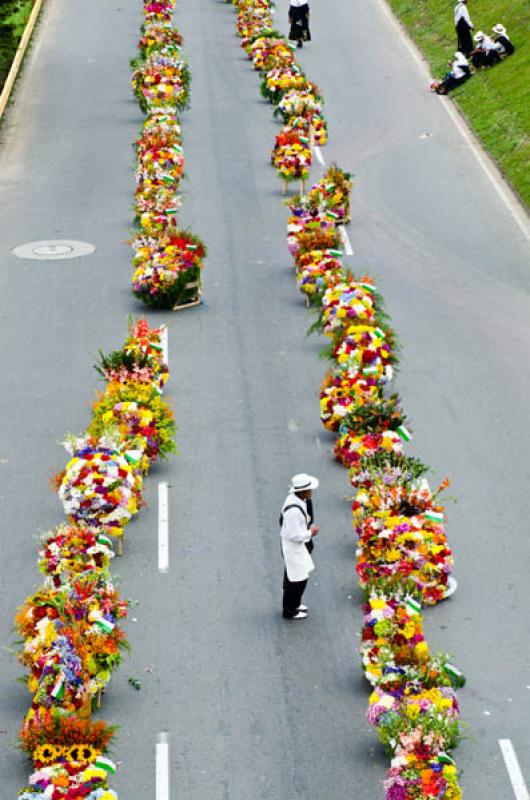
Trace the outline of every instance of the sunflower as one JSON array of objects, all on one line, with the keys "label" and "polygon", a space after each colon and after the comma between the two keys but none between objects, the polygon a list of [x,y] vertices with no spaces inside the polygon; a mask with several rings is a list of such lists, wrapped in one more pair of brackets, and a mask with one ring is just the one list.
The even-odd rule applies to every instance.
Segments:
[{"label": "sunflower", "polygon": [[96,758],[101,752],[89,744],[78,744],[67,748],[64,748],[66,757],[70,763],[81,763],[85,764],[94,762]]},{"label": "sunflower", "polygon": [[33,754],[34,762],[45,764],[55,763],[63,754],[64,749],[63,747],[50,744],[44,744],[36,748]]}]

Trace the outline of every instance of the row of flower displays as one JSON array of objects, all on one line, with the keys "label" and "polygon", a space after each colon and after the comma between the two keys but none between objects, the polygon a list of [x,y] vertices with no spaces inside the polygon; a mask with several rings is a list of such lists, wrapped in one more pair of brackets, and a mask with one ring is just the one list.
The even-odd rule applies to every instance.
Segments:
[{"label": "row of flower displays", "polygon": [[242,3],[237,0],[225,0],[238,7],[237,29],[245,50],[261,77],[261,94],[275,106],[274,113],[283,123],[280,133],[276,135],[271,160],[283,183],[284,193],[289,182],[300,181],[304,192],[312,161],[311,142],[323,146],[327,139],[327,125],[322,113],[322,100],[317,86],[306,78],[292,51],[295,46],[273,28],[271,3],[266,1]]},{"label": "row of flower displays", "polygon": [[109,565],[115,554],[112,540],[117,541],[120,554],[125,527],[142,505],[142,482],[153,462],[175,451],[173,413],[161,397],[168,373],[162,350],[161,330],[150,329],[144,320],[132,324],[123,349],[100,357],[97,369],[107,386],[95,399],[91,422],[83,438],[68,436],[65,444],[71,458],[56,479],[56,487],[69,521],[42,535],[39,552],[39,567],[45,578],[42,586],[19,607],[14,624],[21,639],[18,658],[28,671],[26,685],[32,696],[31,707],[23,723],[20,736],[21,747],[33,761],[34,771],[18,800],[116,800],[117,795],[107,784],[116,767],[107,752],[116,728],[91,718],[92,711],[100,705],[102,695],[128,644],[122,625],[129,606],[114,586]]},{"label": "row of flower displays", "polygon": [[132,241],[134,256],[133,294],[149,306],[161,309],[181,309],[200,302],[202,269],[206,251],[204,244],[188,230],[179,229],[176,217],[182,201],[177,192],[185,169],[179,115],[189,104],[190,80],[189,66],[181,58],[182,35],[170,24],[175,0],[152,2],[144,1],[145,22],[142,28],[138,56],[131,63],[133,69],[132,82],[133,90],[146,117],[141,136],[136,143],[136,169],[135,220],[139,230]]},{"label": "row of flower displays", "polygon": [[[462,795],[454,762],[449,753],[458,743],[460,734],[459,711],[455,691],[465,680],[444,654],[432,654],[424,637],[422,608],[442,601],[456,584],[450,576],[453,560],[446,538],[441,494],[448,484],[447,480],[433,493],[426,479],[427,466],[403,451],[412,434],[398,395],[389,391],[398,360],[398,345],[376,285],[369,276],[354,277],[343,265],[339,225],[349,221],[350,175],[333,165],[308,192],[289,198],[288,247],[294,259],[298,287],[319,314],[314,327],[330,340],[325,353],[331,363],[320,392],[321,420],[326,429],[335,433],[334,457],[347,468],[353,492],[353,525],[357,536],[356,573],[366,597],[361,649],[362,670],[373,689],[366,716],[391,756],[391,767],[385,782],[386,800],[460,799]],[[305,181],[311,161],[310,140],[323,144],[326,133],[320,94],[296,63],[289,41],[273,29],[270,0],[231,0],[237,11],[237,26],[242,45],[262,77],[261,93],[273,102],[285,124],[277,139],[272,158],[282,179]]]}]

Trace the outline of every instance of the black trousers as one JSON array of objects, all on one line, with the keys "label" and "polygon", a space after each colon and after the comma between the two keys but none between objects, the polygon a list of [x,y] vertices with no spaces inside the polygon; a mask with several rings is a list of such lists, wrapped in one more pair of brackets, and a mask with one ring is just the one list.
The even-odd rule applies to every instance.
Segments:
[{"label": "black trousers", "polygon": [[474,46],[471,34],[471,30],[468,26],[465,20],[461,18],[456,25],[457,41],[457,50],[468,56],[474,48]]},{"label": "black trousers", "polygon": [[292,582],[288,579],[287,572],[284,570],[283,591],[283,618],[293,618],[296,614],[301,603],[302,597],[307,585],[307,579],[302,581]]},{"label": "black trousers", "polygon": [[488,53],[484,52],[479,52],[472,56],[472,63],[477,69],[481,67],[490,67],[497,63],[501,60],[499,55],[497,51],[491,50]]}]

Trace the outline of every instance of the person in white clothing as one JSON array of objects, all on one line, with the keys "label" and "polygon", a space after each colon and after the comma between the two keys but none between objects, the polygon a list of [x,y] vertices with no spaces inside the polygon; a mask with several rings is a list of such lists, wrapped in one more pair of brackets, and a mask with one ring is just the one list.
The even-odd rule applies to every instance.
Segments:
[{"label": "person in white clothing", "polygon": [[449,62],[450,70],[446,75],[443,80],[434,81],[431,85],[431,89],[438,94],[443,95],[465,82],[470,76],[470,71],[468,62],[465,56],[460,52],[456,52],[454,60]]},{"label": "person in white clothing", "polygon": [[500,56],[495,47],[493,40],[481,31],[478,31],[474,38],[476,46],[470,55],[473,66],[477,69],[484,68],[492,66],[500,61]]},{"label": "person in white clothing", "polygon": [[471,35],[471,31],[474,29],[467,6],[467,0],[458,0],[454,10],[454,21],[457,37],[457,50],[467,56],[473,51],[473,43]]},{"label": "person in white clothing", "polygon": [[312,476],[302,473],[292,477],[288,495],[283,505],[280,517],[280,535],[285,568],[283,586],[283,618],[293,620],[301,620],[307,617],[307,607],[301,603],[309,575],[314,568],[309,546],[319,529],[313,524],[308,512],[307,501],[319,484],[318,480]]},{"label": "person in white clothing", "polygon": [[515,48],[508,35],[506,29],[502,24],[498,23],[491,29],[495,35],[494,38],[494,47],[499,54],[501,58],[514,54]]}]

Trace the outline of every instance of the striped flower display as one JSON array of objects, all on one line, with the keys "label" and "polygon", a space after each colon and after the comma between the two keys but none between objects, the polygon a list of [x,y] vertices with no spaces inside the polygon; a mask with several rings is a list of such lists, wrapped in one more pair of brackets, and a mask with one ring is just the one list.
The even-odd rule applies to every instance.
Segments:
[{"label": "striped flower display", "polygon": [[117,800],[117,795],[108,784],[117,767],[107,754],[115,728],[91,719],[92,709],[97,708],[114,672],[119,666],[129,646],[122,626],[129,606],[119,593],[109,571],[114,554],[112,537],[116,537],[121,555],[124,528],[142,504],[142,481],[152,462],[176,450],[173,438],[175,430],[172,413],[161,397],[168,375],[161,329],[151,329],[145,320],[130,323],[129,334],[122,349],[100,357],[96,368],[108,385],[96,398],[93,419],[85,436],[66,439],[71,459],[57,481],[58,493],[69,521],[41,535],[39,565],[44,578],[43,586],[25,600],[16,613],[15,626],[22,642],[17,653],[20,662],[28,671],[26,685],[33,699],[20,731],[20,745],[34,763],[34,772],[19,796],[28,800],[75,800]]},{"label": "striped flower display", "polygon": [[136,143],[136,163],[135,221],[140,233],[132,239],[134,272],[132,282],[133,293],[140,300],[153,308],[178,310],[199,304],[201,298],[203,261],[206,255],[206,248],[199,238],[178,227],[177,216],[181,206],[181,199],[178,193],[184,170],[185,160],[179,116],[189,106],[191,73],[181,54],[183,39],[179,31],[172,27],[171,18],[174,2],[162,4],[163,9],[155,11],[153,4],[144,6],[145,22],[139,42],[139,55],[131,62],[133,69],[132,84],[135,95],[146,118],[141,135]]},{"label": "striped flower display", "polygon": [[[321,421],[336,437],[333,454],[349,471],[350,483],[354,490],[353,521],[356,538],[356,574],[366,597],[361,644],[361,667],[373,689],[366,720],[375,728],[392,761],[384,786],[387,800],[461,800],[457,768],[450,753],[460,740],[459,712],[455,689],[464,685],[464,677],[444,653],[431,653],[423,632],[423,607],[434,605],[448,596],[453,557],[447,542],[445,510],[440,498],[448,480],[433,493],[425,477],[428,468],[419,460],[405,453],[413,435],[397,394],[388,393],[398,364],[399,347],[374,281],[368,275],[355,276],[345,269],[340,227],[350,221],[351,174],[333,164],[310,190],[290,198],[287,243],[295,262],[297,285],[319,314],[310,331],[322,332],[330,342],[323,354],[332,362],[320,390]],[[243,47],[261,78],[261,93],[275,105],[275,115],[285,124],[276,136],[271,162],[281,171],[284,157],[296,148],[322,145],[328,140],[321,93],[304,75],[286,38],[273,29],[272,0],[228,0],[237,11],[237,30]],[[305,182],[306,171],[296,164],[291,175]]]}]

